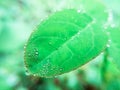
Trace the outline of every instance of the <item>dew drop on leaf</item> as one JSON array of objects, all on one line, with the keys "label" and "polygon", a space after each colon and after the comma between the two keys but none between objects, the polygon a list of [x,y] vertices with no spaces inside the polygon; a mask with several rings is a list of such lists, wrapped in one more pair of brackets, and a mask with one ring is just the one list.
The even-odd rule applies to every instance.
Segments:
[{"label": "dew drop on leaf", "polygon": [[26,46],[24,46],[24,49],[26,49]]},{"label": "dew drop on leaf", "polygon": [[80,10],[76,11],[79,13],[82,11]]},{"label": "dew drop on leaf", "polygon": [[25,73],[28,77],[30,74],[28,71],[29,70],[26,70]]},{"label": "dew drop on leaf", "polygon": [[107,44],[107,47],[110,47],[110,44]]},{"label": "dew drop on leaf", "polygon": [[108,42],[110,43],[111,41],[109,38]]},{"label": "dew drop on leaf", "polygon": [[36,52],[34,53],[37,55],[40,53]]}]

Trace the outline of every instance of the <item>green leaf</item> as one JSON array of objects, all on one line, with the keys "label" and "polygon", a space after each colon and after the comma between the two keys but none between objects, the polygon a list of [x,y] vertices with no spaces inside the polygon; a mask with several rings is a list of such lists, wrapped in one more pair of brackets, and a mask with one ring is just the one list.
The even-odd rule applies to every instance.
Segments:
[{"label": "green leaf", "polygon": [[50,77],[62,74],[68,72],[72,71],[72,70],[76,69],[94,58],[103,51],[106,46],[108,39],[106,34],[101,26],[101,25],[93,23],[94,22],[92,18],[85,13],[80,13],[73,9],[67,9],[55,13],[52,15],[46,20],[41,23],[32,34],[29,39],[26,46],[25,53],[25,57],[24,55],[25,60],[25,64],[27,68],[31,75],[32,74],[37,75],[43,77]]}]

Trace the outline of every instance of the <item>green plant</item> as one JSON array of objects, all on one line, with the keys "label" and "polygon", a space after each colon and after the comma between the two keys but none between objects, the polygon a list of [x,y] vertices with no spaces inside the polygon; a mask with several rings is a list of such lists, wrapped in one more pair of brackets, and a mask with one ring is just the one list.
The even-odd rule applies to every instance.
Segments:
[{"label": "green plant", "polygon": [[[73,70],[85,64],[97,56],[102,52],[109,53],[112,58],[116,60],[117,64],[119,64],[119,54],[120,50],[118,49],[116,50],[115,48],[120,46],[120,42],[118,38],[119,34],[119,30],[117,26],[116,29],[112,27],[110,27],[111,23],[108,23],[108,16],[109,16],[108,12],[105,12],[106,9],[102,3],[96,0],[95,1],[93,0],[93,3],[96,4],[97,9],[95,9],[92,5],[88,4],[91,2],[84,2],[84,0],[80,2],[84,5],[85,13],[83,9],[81,11],[74,9],[64,9],[61,11],[56,12],[38,25],[36,29],[31,35],[25,47],[25,57],[24,55],[25,61],[25,66],[26,66],[29,73],[35,75],[43,77],[51,77],[65,73]],[[113,50],[118,53],[114,55]],[[110,35],[106,35],[109,31]],[[111,47],[108,47],[110,43]],[[117,46],[114,45],[116,42]],[[108,50],[105,49],[108,48]]]}]

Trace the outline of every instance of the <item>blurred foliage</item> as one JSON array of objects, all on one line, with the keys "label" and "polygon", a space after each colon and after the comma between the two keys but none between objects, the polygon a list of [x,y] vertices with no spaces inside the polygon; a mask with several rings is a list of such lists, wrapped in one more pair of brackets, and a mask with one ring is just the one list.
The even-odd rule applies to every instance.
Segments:
[{"label": "blurred foliage", "polygon": [[[26,73],[23,60],[24,50],[23,48],[30,34],[35,27],[35,26],[39,24],[41,20],[57,10],[67,7],[68,8],[76,7],[78,9],[83,8],[78,4],[79,0],[27,0],[0,0],[0,89],[3,90],[120,90],[120,73],[113,63],[111,61],[109,58],[109,54],[107,50],[106,49],[107,55],[103,53],[93,60],[79,69],[75,71],[50,79],[48,78],[44,78],[31,76]],[[113,15],[113,19],[111,22],[113,25],[116,24],[120,25],[120,13],[119,9],[120,7],[119,5],[120,1],[118,0],[103,0],[103,2],[111,12]],[[88,3],[91,4],[93,3]]]}]

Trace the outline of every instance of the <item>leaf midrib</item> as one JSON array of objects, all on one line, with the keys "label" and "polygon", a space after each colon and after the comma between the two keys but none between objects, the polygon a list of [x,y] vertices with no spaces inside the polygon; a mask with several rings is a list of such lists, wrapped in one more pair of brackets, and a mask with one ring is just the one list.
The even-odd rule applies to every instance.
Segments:
[{"label": "leaf midrib", "polygon": [[[93,21],[89,22],[86,26],[87,27],[85,27],[81,30],[80,30],[75,34],[71,37],[63,44],[59,47],[57,48],[59,48],[64,45],[74,37],[79,33],[85,31],[83,30],[89,27],[87,26],[91,26],[89,25],[93,24]],[[41,62],[40,62],[36,65],[40,64],[42,64],[40,63],[42,62],[48,58],[49,57],[56,51],[58,50],[55,50],[52,52],[47,56],[45,56],[47,57],[42,60],[41,61]],[[73,24],[74,24],[74,23],[73,22]],[[79,27],[80,29],[80,26]],[[34,67],[34,66],[33,65],[33,67]]]}]

